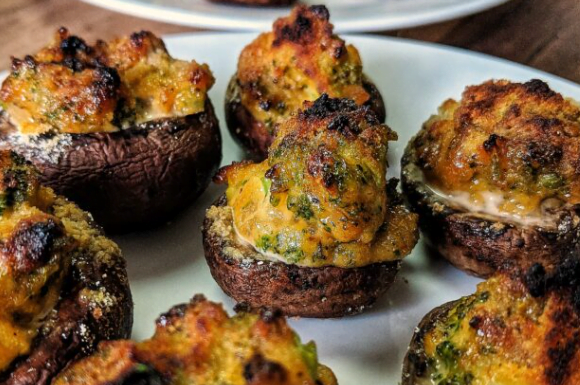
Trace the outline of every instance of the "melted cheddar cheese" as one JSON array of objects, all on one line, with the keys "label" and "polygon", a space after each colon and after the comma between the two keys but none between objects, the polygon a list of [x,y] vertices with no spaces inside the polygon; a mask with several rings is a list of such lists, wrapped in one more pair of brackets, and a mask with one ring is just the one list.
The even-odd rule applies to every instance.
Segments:
[{"label": "melted cheddar cheese", "polygon": [[155,334],[152,338],[139,343],[127,341],[104,342],[96,354],[77,363],[66,371],[55,381],[55,385],[92,384],[106,384],[115,383],[134,376],[151,380],[162,375],[166,384],[231,385],[335,385],[337,380],[327,367],[319,364],[314,343],[302,344],[298,336],[292,331],[283,318],[267,313],[260,315],[243,312],[231,317],[218,305],[198,296],[188,305],[177,306],[159,318]]},{"label": "melted cheddar cheese", "polygon": [[370,97],[363,87],[362,63],[358,51],[351,45],[346,45],[344,41],[333,33],[333,26],[329,22],[328,10],[323,6],[308,7],[301,5],[294,8],[288,17],[279,19],[274,23],[273,32],[264,33],[243,49],[240,56],[236,75],[238,84],[241,89],[241,101],[244,107],[250,111],[253,117],[262,122],[272,131],[275,125],[281,123],[293,113],[301,108],[304,101],[313,101],[324,93],[336,98],[350,98],[360,105],[366,102]]},{"label": "melted cheddar cheese", "polygon": [[478,285],[476,293],[460,300],[440,318],[436,319],[432,329],[424,336],[424,350],[427,366],[426,372],[416,384],[441,385],[447,384],[462,385],[573,385],[580,383],[580,354],[578,354],[580,330],[580,319],[571,299],[574,295],[566,290],[549,292],[541,297],[533,297],[521,280],[513,280],[502,274]]},{"label": "melted cheddar cheese", "polygon": [[61,286],[70,265],[70,259],[66,255],[74,243],[65,237],[59,220],[45,211],[53,204],[55,197],[51,190],[45,189],[39,187],[30,168],[24,164],[22,160],[14,155],[4,152],[0,156],[0,303],[0,372],[8,367],[14,359],[28,352],[44,318],[54,307],[59,299]]},{"label": "melted cheddar cheese", "polygon": [[[83,276],[87,270],[118,267],[121,254],[117,245],[102,235],[99,229],[92,225],[92,220],[87,213],[65,199],[56,195],[52,190],[39,185],[35,171],[20,157],[10,151],[0,152],[0,374],[4,375],[16,360],[26,357],[35,346],[35,341],[51,331],[54,315],[63,297],[61,293],[77,290],[72,274],[73,268],[77,275]],[[91,307],[95,319],[107,316],[112,307],[119,306],[120,295],[110,292],[107,287],[100,285],[86,287],[78,286],[78,296]],[[111,270],[110,274],[117,275]]]},{"label": "melted cheddar cheese", "polygon": [[0,102],[13,124],[23,134],[60,133],[83,133],[115,131],[155,119],[180,117],[204,111],[208,90],[213,85],[214,79],[207,65],[174,59],[170,56],[161,40],[149,32],[140,32],[108,42],[99,41],[93,46],[87,45],[82,39],[70,35],[66,29],[60,29],[54,42],[33,56],[27,56],[24,60],[14,59],[11,72],[0,90]]},{"label": "melted cheddar cheese", "polygon": [[466,194],[474,205],[483,206],[493,198],[497,211],[524,217],[528,215],[541,215],[541,207],[545,201],[550,200],[550,204],[580,204],[580,169],[577,164],[580,153],[580,107],[573,101],[565,99],[538,79],[522,84],[503,81],[488,81],[482,85],[467,87],[460,101],[448,100],[439,108],[439,113],[428,120],[411,144],[417,155],[417,160],[429,184],[448,194],[461,197]]},{"label": "melted cheddar cheese", "polygon": [[224,169],[220,177],[228,182],[227,202],[233,213],[233,224],[239,236],[263,254],[287,263],[313,267],[331,265],[343,267],[353,267],[400,259],[410,252],[417,240],[416,217],[394,202],[389,201],[386,176],[388,141],[397,137],[387,126],[379,124],[374,115],[364,108],[358,107],[353,101],[330,99],[325,95],[313,103],[305,103],[306,109],[284,123],[280,128],[269,152],[268,159],[259,164],[239,163]]}]

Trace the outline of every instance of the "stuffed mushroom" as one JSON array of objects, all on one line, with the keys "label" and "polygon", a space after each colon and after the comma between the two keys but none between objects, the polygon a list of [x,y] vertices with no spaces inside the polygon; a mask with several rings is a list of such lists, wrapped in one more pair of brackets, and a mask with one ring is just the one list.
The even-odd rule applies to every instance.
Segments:
[{"label": "stuffed mushroom", "polygon": [[580,154],[580,107],[574,102],[551,90],[545,82],[533,80],[523,84],[506,81],[491,81],[467,88],[460,101],[448,100],[440,108],[438,114],[430,118],[408,145],[402,161],[402,186],[410,203],[420,215],[420,226],[430,244],[456,266],[476,276],[487,277],[505,265],[525,270],[536,263],[541,263],[549,270],[566,258],[579,252],[580,218],[577,212],[580,201],[580,170],[578,161]]},{"label": "stuffed mushroom", "polygon": [[466,385],[575,385],[580,383],[580,289],[578,278],[580,274],[580,263],[576,260],[567,260],[550,274],[539,264],[533,266],[526,274],[501,272],[485,282],[479,284],[475,293],[437,308],[428,314],[421,322],[413,338],[404,365],[402,385],[439,385],[443,384]]},{"label": "stuffed mushroom", "polygon": [[35,170],[14,152],[2,151],[0,157],[0,383],[7,385],[49,385],[56,375],[71,362],[91,352],[101,340],[129,337],[132,323],[132,302],[125,267],[125,262],[117,245],[105,237],[93,223],[90,215],[48,188],[39,185]]},{"label": "stuffed mushroom", "polygon": [[110,232],[126,232],[158,224],[188,205],[207,187],[221,160],[221,140],[218,123],[207,92],[215,81],[207,65],[174,59],[170,56],[161,40],[149,32],[141,32],[107,42],[98,41],[93,47],[61,27],[53,42],[33,56],[13,60],[11,72],[0,88],[0,104],[3,110],[0,120],[0,148],[16,150],[39,169],[43,183],[76,202],[83,208],[93,213],[97,222]]},{"label": "stuffed mushroom", "polygon": [[333,32],[333,27],[329,20],[329,11],[323,6],[308,6],[298,5],[288,17],[278,19],[274,24],[272,32],[264,33],[243,49],[240,55],[236,74],[232,77],[227,91],[225,105],[227,125],[234,138],[257,159],[264,159],[278,126],[292,114],[301,108],[304,101],[313,101],[324,93],[334,98],[346,98],[354,100],[358,105],[369,106],[376,114],[379,121],[384,122],[386,113],[383,100],[377,88],[363,73],[361,58],[356,48],[347,44]]},{"label": "stuffed mushroom", "polygon": [[386,182],[388,141],[395,139],[396,134],[380,122],[372,110],[345,99],[333,99],[324,94],[314,102],[306,102],[303,110],[280,126],[266,160],[260,163],[242,162],[223,168],[218,175],[217,180],[228,185],[226,192],[207,212],[203,228],[205,254],[213,276],[225,292],[239,302],[248,303],[251,307],[270,306],[279,308],[287,315],[311,317],[337,317],[360,312],[386,291],[395,279],[403,257],[410,253],[418,239],[417,218],[403,206],[395,188],[396,181]]},{"label": "stuffed mushroom", "polygon": [[53,384],[58,385],[138,384],[161,385],[186,384],[211,385],[337,385],[336,380],[331,370],[318,362],[316,347],[313,342],[302,344],[298,336],[276,312],[263,309],[259,314],[243,311],[230,318],[220,305],[210,302],[198,295],[188,304],[178,305],[159,317],[154,336],[142,342],[124,340],[103,342],[95,354],[75,364],[62,373]]}]

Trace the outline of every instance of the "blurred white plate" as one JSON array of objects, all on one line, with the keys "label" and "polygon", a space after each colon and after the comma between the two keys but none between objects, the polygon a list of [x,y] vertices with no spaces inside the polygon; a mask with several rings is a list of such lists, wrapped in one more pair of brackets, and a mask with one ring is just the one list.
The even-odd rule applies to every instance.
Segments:
[{"label": "blurred white plate", "polygon": [[[396,284],[371,310],[361,315],[335,320],[293,319],[291,323],[305,340],[313,339],[318,343],[320,359],[335,371],[341,385],[394,385],[400,381],[402,361],[415,326],[429,310],[448,301],[473,292],[478,281],[435,258],[430,258],[423,244],[419,243],[412,255],[405,260],[404,267]],[[391,145],[389,175],[399,175],[399,160],[406,143],[443,100],[450,97],[458,98],[466,85],[476,84],[491,78],[506,78],[518,81],[540,78],[565,95],[580,100],[580,86],[545,73],[499,59],[452,48],[391,38],[346,36],[346,40],[360,49],[366,73],[374,80],[385,99],[388,111],[387,123],[399,133],[399,140]],[[187,301],[196,293],[204,293],[209,299],[222,302],[231,310],[233,303],[220,289],[211,277],[203,255],[200,228],[205,210],[222,192],[221,188],[211,186],[194,205],[171,223],[159,229],[115,238],[127,258],[135,305],[134,338],[141,339],[151,336],[157,316],[175,304]],[[225,126],[222,107],[227,83],[234,72],[239,51],[254,38],[254,34],[223,34],[191,34],[166,37],[168,48],[174,56],[209,63],[217,81],[210,94],[222,125],[224,152],[223,165],[242,158],[242,152],[232,140]]]},{"label": "blurred white plate", "polygon": [[[325,4],[329,8],[332,21],[338,32],[361,32],[398,29],[418,26],[457,18],[482,11],[508,1],[509,0],[305,0],[301,3],[312,4]],[[206,0],[82,0],[95,5],[135,16],[176,24],[222,30],[269,30],[275,19],[288,13],[289,8],[272,8],[237,6],[213,3]]]}]

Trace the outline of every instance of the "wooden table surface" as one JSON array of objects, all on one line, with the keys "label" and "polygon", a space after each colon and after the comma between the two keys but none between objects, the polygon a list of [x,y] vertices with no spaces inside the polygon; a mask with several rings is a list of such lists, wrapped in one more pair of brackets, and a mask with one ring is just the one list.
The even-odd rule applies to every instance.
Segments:
[{"label": "wooden table surface", "polygon": [[[383,34],[436,42],[482,52],[528,65],[580,83],[580,0],[513,0],[506,4],[480,14],[424,27],[387,32]],[[196,31],[191,28],[160,23],[132,17],[91,6],[76,0],[0,0],[0,69],[8,69],[10,56],[21,57],[28,53],[32,53],[47,42],[59,26],[66,26],[75,33],[91,41],[97,38],[104,39],[142,29],[151,30],[157,34]]]}]

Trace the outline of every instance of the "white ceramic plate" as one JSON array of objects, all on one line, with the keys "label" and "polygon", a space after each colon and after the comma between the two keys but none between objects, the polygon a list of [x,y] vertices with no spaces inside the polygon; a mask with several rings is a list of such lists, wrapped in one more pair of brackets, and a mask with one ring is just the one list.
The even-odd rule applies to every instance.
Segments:
[{"label": "white ceramic plate", "polygon": [[[429,257],[423,244],[419,243],[412,255],[407,258],[397,283],[371,310],[361,315],[335,320],[293,319],[291,323],[305,340],[313,339],[318,343],[320,360],[335,371],[341,385],[395,385],[400,379],[402,361],[415,326],[429,310],[448,301],[473,292],[478,281],[451,267],[445,262]],[[366,72],[375,82],[385,98],[388,111],[388,124],[399,133],[399,141],[391,146],[389,175],[399,175],[399,160],[406,143],[443,100],[450,97],[459,97],[464,87],[492,78],[506,78],[518,81],[540,78],[565,95],[580,99],[580,86],[544,73],[501,60],[461,50],[391,38],[365,37],[347,37],[361,52]],[[193,206],[170,224],[156,230],[116,238],[127,258],[135,305],[135,322],[133,336],[139,340],[152,334],[156,317],[175,304],[187,301],[195,293],[203,293],[211,300],[223,302],[229,310],[234,304],[219,288],[211,277],[203,255],[200,227],[205,210],[222,191],[220,187],[211,186]],[[170,51],[176,57],[209,63],[217,81],[210,93],[222,125],[224,152],[223,165],[242,158],[242,152],[232,140],[225,126],[222,107],[227,83],[234,71],[239,51],[254,38],[254,34],[199,34],[167,37],[166,41]]]},{"label": "white ceramic plate", "polygon": [[[303,0],[302,3],[311,4],[325,4],[330,9],[332,21],[338,32],[355,32],[388,30],[418,26],[453,19],[482,11],[503,3],[509,0]],[[226,30],[269,30],[275,19],[288,13],[289,8],[263,8],[236,6],[212,3],[207,0],[82,0],[91,4],[140,17],[171,23],[206,28]]]}]

